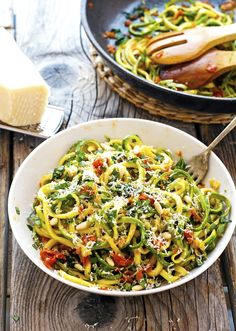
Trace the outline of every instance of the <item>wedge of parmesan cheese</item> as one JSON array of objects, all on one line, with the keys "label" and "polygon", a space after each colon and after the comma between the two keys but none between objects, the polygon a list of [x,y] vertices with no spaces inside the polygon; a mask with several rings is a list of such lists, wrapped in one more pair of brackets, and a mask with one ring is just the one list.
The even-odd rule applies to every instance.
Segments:
[{"label": "wedge of parmesan cheese", "polygon": [[10,125],[17,126],[22,126],[39,123],[41,119],[48,102],[48,97],[49,89],[46,83],[37,71],[34,65],[22,52],[18,47],[10,33],[7,32],[4,28],[0,28],[0,121],[4,122]]}]

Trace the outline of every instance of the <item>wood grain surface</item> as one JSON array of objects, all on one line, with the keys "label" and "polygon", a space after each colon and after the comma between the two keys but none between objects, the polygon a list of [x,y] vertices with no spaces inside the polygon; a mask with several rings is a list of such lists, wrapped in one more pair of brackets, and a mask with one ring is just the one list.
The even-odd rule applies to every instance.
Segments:
[{"label": "wood grain surface", "polygon": [[7,218],[7,210],[6,199],[2,198],[7,196],[9,186],[10,176],[10,156],[8,152],[10,149],[10,144],[9,140],[10,134],[4,131],[0,131],[0,214],[1,212],[0,221],[0,330],[4,328],[4,324],[6,309],[6,304],[7,290],[6,286],[7,278],[7,270],[8,238],[8,232],[9,228]]},{"label": "wood grain surface", "polygon": [[[6,254],[7,238],[3,230],[6,214],[4,210],[10,177],[17,169],[24,159],[41,141],[37,139],[16,134],[12,135],[0,130],[0,209],[3,213],[0,225],[0,295],[0,305],[3,315],[9,309],[5,322],[5,330],[16,331],[68,331],[105,330],[124,331],[128,330],[157,331],[225,331],[234,330],[229,318],[224,290],[224,286],[228,286],[231,306],[235,305],[235,265],[235,240],[231,242],[224,254],[209,270],[194,280],[180,287],[159,294],[133,298],[116,298],[94,295],[71,288],[49,277],[36,267],[24,254],[14,239],[8,246],[8,250],[13,252],[9,255],[9,267],[7,268]],[[51,87],[51,103],[64,107],[66,114],[65,127],[93,119],[115,117],[129,117],[144,118],[169,124],[209,142],[223,127],[196,126],[162,119],[148,114],[118,97],[104,82],[99,80],[89,60],[89,43],[80,25],[80,2],[76,0],[27,0],[23,2],[13,0],[13,6],[16,16],[16,30],[17,42],[22,49],[33,61]],[[230,135],[216,151],[226,164],[236,181],[236,174],[234,166],[236,136]],[[6,277],[9,285],[9,308],[6,304],[7,291]],[[226,276],[224,281],[221,268]],[[5,276],[8,268],[8,277]]]}]

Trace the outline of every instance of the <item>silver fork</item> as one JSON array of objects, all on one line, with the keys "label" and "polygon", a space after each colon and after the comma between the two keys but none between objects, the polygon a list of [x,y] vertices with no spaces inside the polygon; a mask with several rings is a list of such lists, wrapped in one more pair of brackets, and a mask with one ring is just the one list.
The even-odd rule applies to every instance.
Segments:
[{"label": "silver fork", "polygon": [[203,180],[207,173],[209,164],[209,159],[210,153],[227,134],[236,127],[236,115],[231,122],[228,125],[211,143],[207,148],[207,149],[198,155],[195,156],[188,161],[187,170],[191,175],[196,182],[196,183],[200,183]]}]

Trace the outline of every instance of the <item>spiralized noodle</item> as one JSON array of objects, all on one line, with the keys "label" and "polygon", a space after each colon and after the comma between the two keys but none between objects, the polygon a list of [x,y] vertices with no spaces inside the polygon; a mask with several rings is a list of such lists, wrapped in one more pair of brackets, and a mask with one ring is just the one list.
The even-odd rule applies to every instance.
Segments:
[{"label": "spiralized noodle", "polygon": [[[115,59],[119,64],[133,73],[155,83],[173,90],[183,91],[190,94],[197,94],[201,95],[232,98],[236,97],[236,71],[232,71],[210,83],[198,89],[190,90],[187,85],[177,83],[172,80],[161,80],[159,75],[160,71],[160,66],[152,62],[150,58],[146,53],[146,49],[150,38],[164,32],[173,31],[178,31],[201,26],[220,26],[234,23],[233,13],[227,14],[215,9],[209,4],[198,1],[191,1],[188,6],[176,4],[179,1],[169,1],[162,12],[158,12],[157,8],[148,9],[146,8],[142,9],[142,15],[139,11],[139,18],[131,22],[128,29],[129,34],[129,38],[123,38],[122,42],[117,41],[119,45],[114,55]],[[234,41],[220,46],[221,49],[230,50],[236,50],[236,41]]]},{"label": "spiralized noodle", "polygon": [[56,269],[63,278],[85,286],[96,286],[103,289],[137,290],[154,288],[166,283],[171,283],[188,274],[190,270],[203,264],[209,252],[213,249],[224,232],[229,219],[230,203],[225,196],[217,192],[219,185],[217,181],[212,181],[212,188],[198,187],[186,170],[186,166],[182,158],[175,162],[169,150],[145,145],[136,134],[122,139],[108,139],[103,143],[93,140],[82,140],[73,145],[61,159],[57,168],[41,178],[39,189],[33,205],[33,210],[27,221],[32,231],[36,248],[40,250],[41,259],[48,268]]}]

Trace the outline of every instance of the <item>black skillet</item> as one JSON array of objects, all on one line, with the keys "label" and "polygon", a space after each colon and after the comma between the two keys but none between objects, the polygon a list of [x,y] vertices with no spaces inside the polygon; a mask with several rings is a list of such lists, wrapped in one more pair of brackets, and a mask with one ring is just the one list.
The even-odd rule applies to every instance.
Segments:
[{"label": "black skillet", "polygon": [[[82,24],[91,42],[110,68],[120,77],[138,90],[144,92],[144,93],[174,105],[193,109],[205,112],[236,113],[236,98],[220,98],[195,95],[191,95],[181,92],[168,89],[157,85],[135,75],[118,64],[107,51],[108,40],[103,37],[104,31],[109,31],[113,28],[118,28],[123,29],[124,25],[125,17],[123,13],[132,11],[133,8],[138,6],[141,2],[136,0],[82,0]],[[146,0],[145,4],[152,7],[154,6],[163,9],[166,0]],[[216,8],[225,0],[211,0],[211,2]]]}]

